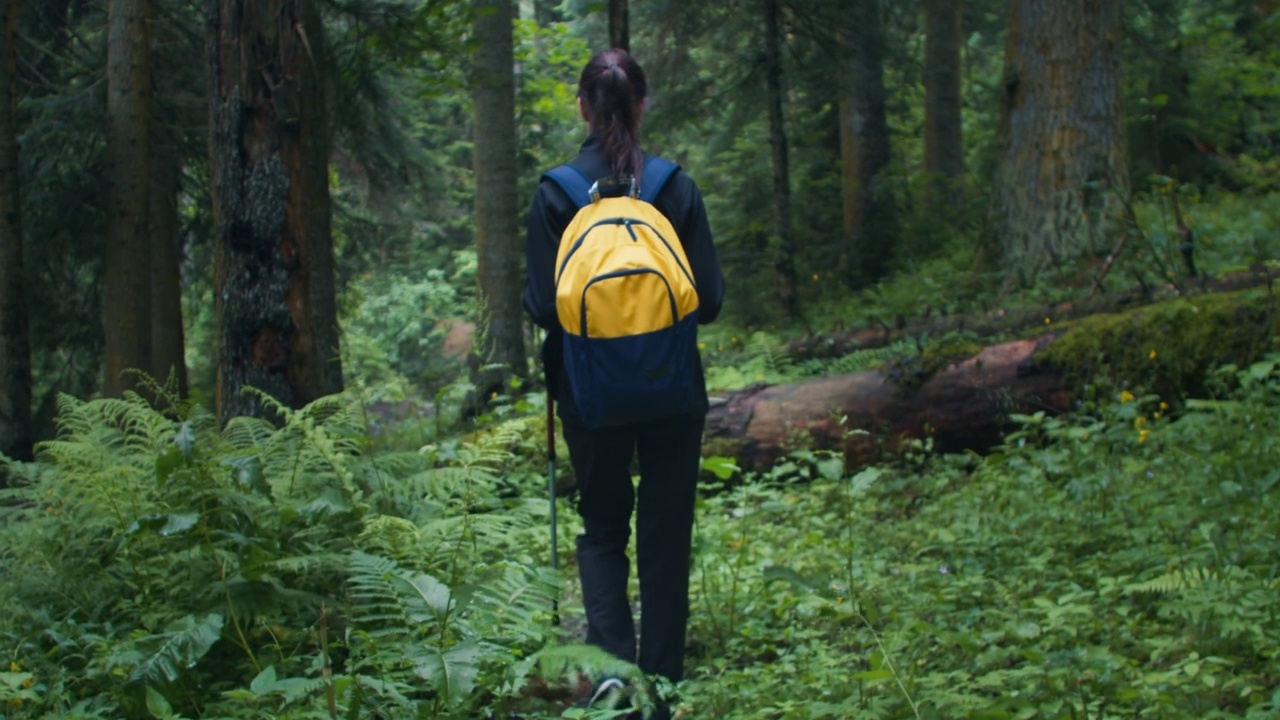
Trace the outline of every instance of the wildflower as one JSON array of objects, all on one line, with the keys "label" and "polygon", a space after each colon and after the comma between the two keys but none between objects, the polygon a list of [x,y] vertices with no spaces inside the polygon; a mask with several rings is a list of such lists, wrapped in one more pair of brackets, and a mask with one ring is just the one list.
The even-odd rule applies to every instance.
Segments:
[{"label": "wildflower", "polygon": [[1045,319],[1045,324],[1047,325],[1051,324],[1051,318],[1047,317]]},{"label": "wildflower", "polygon": [[1149,355],[1149,359],[1154,360],[1157,356],[1157,352],[1154,348],[1150,351]]},{"label": "wildflower", "polygon": [[820,278],[820,274],[818,273],[814,273],[812,277],[813,281],[818,281]]},{"label": "wildflower", "polygon": [[944,565],[940,567],[940,574],[944,574],[944,575],[949,573],[948,567]]},{"label": "wildflower", "polygon": [[1128,403],[1134,401],[1135,397],[1131,391],[1123,390],[1120,396],[1120,401],[1123,403]]},{"label": "wildflower", "polygon": [[1163,402],[1160,402],[1159,406],[1162,411],[1167,411],[1170,407],[1167,402],[1161,401]]},{"label": "wildflower", "polygon": [[1138,440],[1139,444],[1144,443],[1147,439],[1150,433],[1149,429],[1140,429]]}]

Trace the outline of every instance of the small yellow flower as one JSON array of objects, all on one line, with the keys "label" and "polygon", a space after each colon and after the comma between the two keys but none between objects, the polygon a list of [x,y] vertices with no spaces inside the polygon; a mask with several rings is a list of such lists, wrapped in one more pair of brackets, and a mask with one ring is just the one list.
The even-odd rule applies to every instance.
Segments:
[{"label": "small yellow flower", "polygon": [[1152,349],[1149,354],[1149,359],[1153,360],[1157,358],[1157,353],[1156,349]]},{"label": "small yellow flower", "polygon": [[1138,429],[1142,429],[1146,422],[1145,416],[1139,416],[1135,421],[1134,426]]},{"label": "small yellow flower", "polygon": [[1170,407],[1167,402],[1162,401],[1159,406],[1161,410],[1167,411]]},{"label": "small yellow flower", "polygon": [[1044,321],[1046,325],[1052,324],[1051,323],[1051,318],[1047,317],[1046,317]]},{"label": "small yellow flower", "polygon": [[1158,419],[1161,417],[1161,413],[1158,411],[1154,411],[1153,414],[1153,419]]},{"label": "small yellow flower", "polygon": [[21,666],[15,661],[11,661],[9,667],[11,672],[16,673],[21,671]]},{"label": "small yellow flower", "polygon": [[1123,390],[1120,396],[1121,403],[1128,403],[1134,401],[1135,397],[1129,390]]},{"label": "small yellow flower", "polygon": [[814,273],[812,277],[813,281],[818,281],[820,278],[820,274],[816,273]]},{"label": "small yellow flower", "polygon": [[1139,433],[1138,441],[1140,444],[1145,442],[1149,435],[1150,431],[1147,429],[1141,429]]}]

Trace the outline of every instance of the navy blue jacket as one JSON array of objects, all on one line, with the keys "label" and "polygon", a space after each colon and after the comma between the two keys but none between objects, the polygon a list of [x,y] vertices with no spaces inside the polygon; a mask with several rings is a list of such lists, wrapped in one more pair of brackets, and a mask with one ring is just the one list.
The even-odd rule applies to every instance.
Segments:
[{"label": "navy blue jacket", "polygon": [[[523,304],[535,323],[548,331],[542,354],[548,385],[559,404],[559,415],[570,422],[580,417],[563,376],[562,333],[556,311],[554,276],[554,265],[561,236],[579,209],[552,180],[544,178],[536,189],[529,215],[526,242],[527,276]],[[725,290],[725,282],[715,249],[703,199],[694,181],[684,171],[677,171],[667,180],[654,205],[672,224],[683,245],[693,273],[699,299],[698,324],[710,323],[720,314]],[[612,175],[600,136],[593,134],[588,136],[572,164],[595,181]],[[697,365],[696,390],[700,400],[696,412],[705,413],[707,407],[704,377],[700,359]]]}]

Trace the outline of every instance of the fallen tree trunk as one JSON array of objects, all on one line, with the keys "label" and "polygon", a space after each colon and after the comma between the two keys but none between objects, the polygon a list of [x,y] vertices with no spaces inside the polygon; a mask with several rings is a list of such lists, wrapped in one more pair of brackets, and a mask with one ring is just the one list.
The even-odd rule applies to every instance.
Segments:
[{"label": "fallen tree trunk", "polygon": [[718,396],[708,415],[704,441],[704,456],[732,456],[743,470],[765,469],[790,450],[801,447],[842,451],[850,464],[867,465],[900,446],[903,440],[931,436],[938,450],[988,449],[999,443],[1009,414],[1040,410],[1065,411],[1072,396],[1060,371],[1035,364],[1034,353],[1056,337],[1050,334],[1040,338],[1010,342],[987,347],[974,357],[954,363],[926,378],[916,378],[910,366],[826,377],[804,382],[770,386],[760,385]]},{"label": "fallen tree trunk", "polygon": [[925,354],[891,363],[885,368],[774,386],[759,385],[719,395],[707,418],[703,455],[733,457],[744,470],[764,469],[791,450],[801,448],[840,450],[851,467],[869,464],[901,446],[904,440],[932,437],[936,449],[946,452],[969,449],[984,452],[999,444],[1013,414],[1044,410],[1055,413],[1067,410],[1084,385],[1099,379],[1140,392],[1152,392],[1176,405],[1184,398],[1203,395],[1211,370],[1228,362],[1243,367],[1278,349],[1275,340],[1280,327],[1280,303],[1268,287],[1231,293],[1213,293],[1181,298],[1116,313],[1100,313],[1071,321],[1052,323],[1053,333],[987,346],[969,357],[926,366]]}]

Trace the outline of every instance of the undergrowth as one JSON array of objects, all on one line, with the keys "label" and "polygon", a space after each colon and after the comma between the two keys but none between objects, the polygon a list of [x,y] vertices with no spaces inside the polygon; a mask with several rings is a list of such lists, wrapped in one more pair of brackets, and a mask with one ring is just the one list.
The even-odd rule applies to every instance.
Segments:
[{"label": "undergrowth", "polygon": [[[1024,416],[1004,445],[989,455],[940,455],[922,441],[874,468],[847,468],[839,455],[801,450],[768,472],[705,486],[698,512],[687,680],[674,690],[680,718],[1262,718],[1280,715],[1279,545],[1280,360],[1217,372],[1210,399],[1171,403],[1133,388],[1098,391],[1070,417]],[[607,717],[571,706],[575,677],[608,671],[641,679],[634,668],[575,643],[581,616],[571,553],[562,551],[563,577],[550,570],[541,414],[515,415],[462,443],[398,451],[373,449],[361,403],[343,395],[283,414],[282,428],[242,417],[223,427],[194,407],[170,417],[138,400],[62,400],[59,439],[43,445],[37,463],[16,464],[0,510],[0,642],[0,715],[6,718],[147,718]],[[578,520],[566,501],[560,514],[561,547],[569,547]],[[707,458],[707,468],[729,476],[730,464]]]}]

